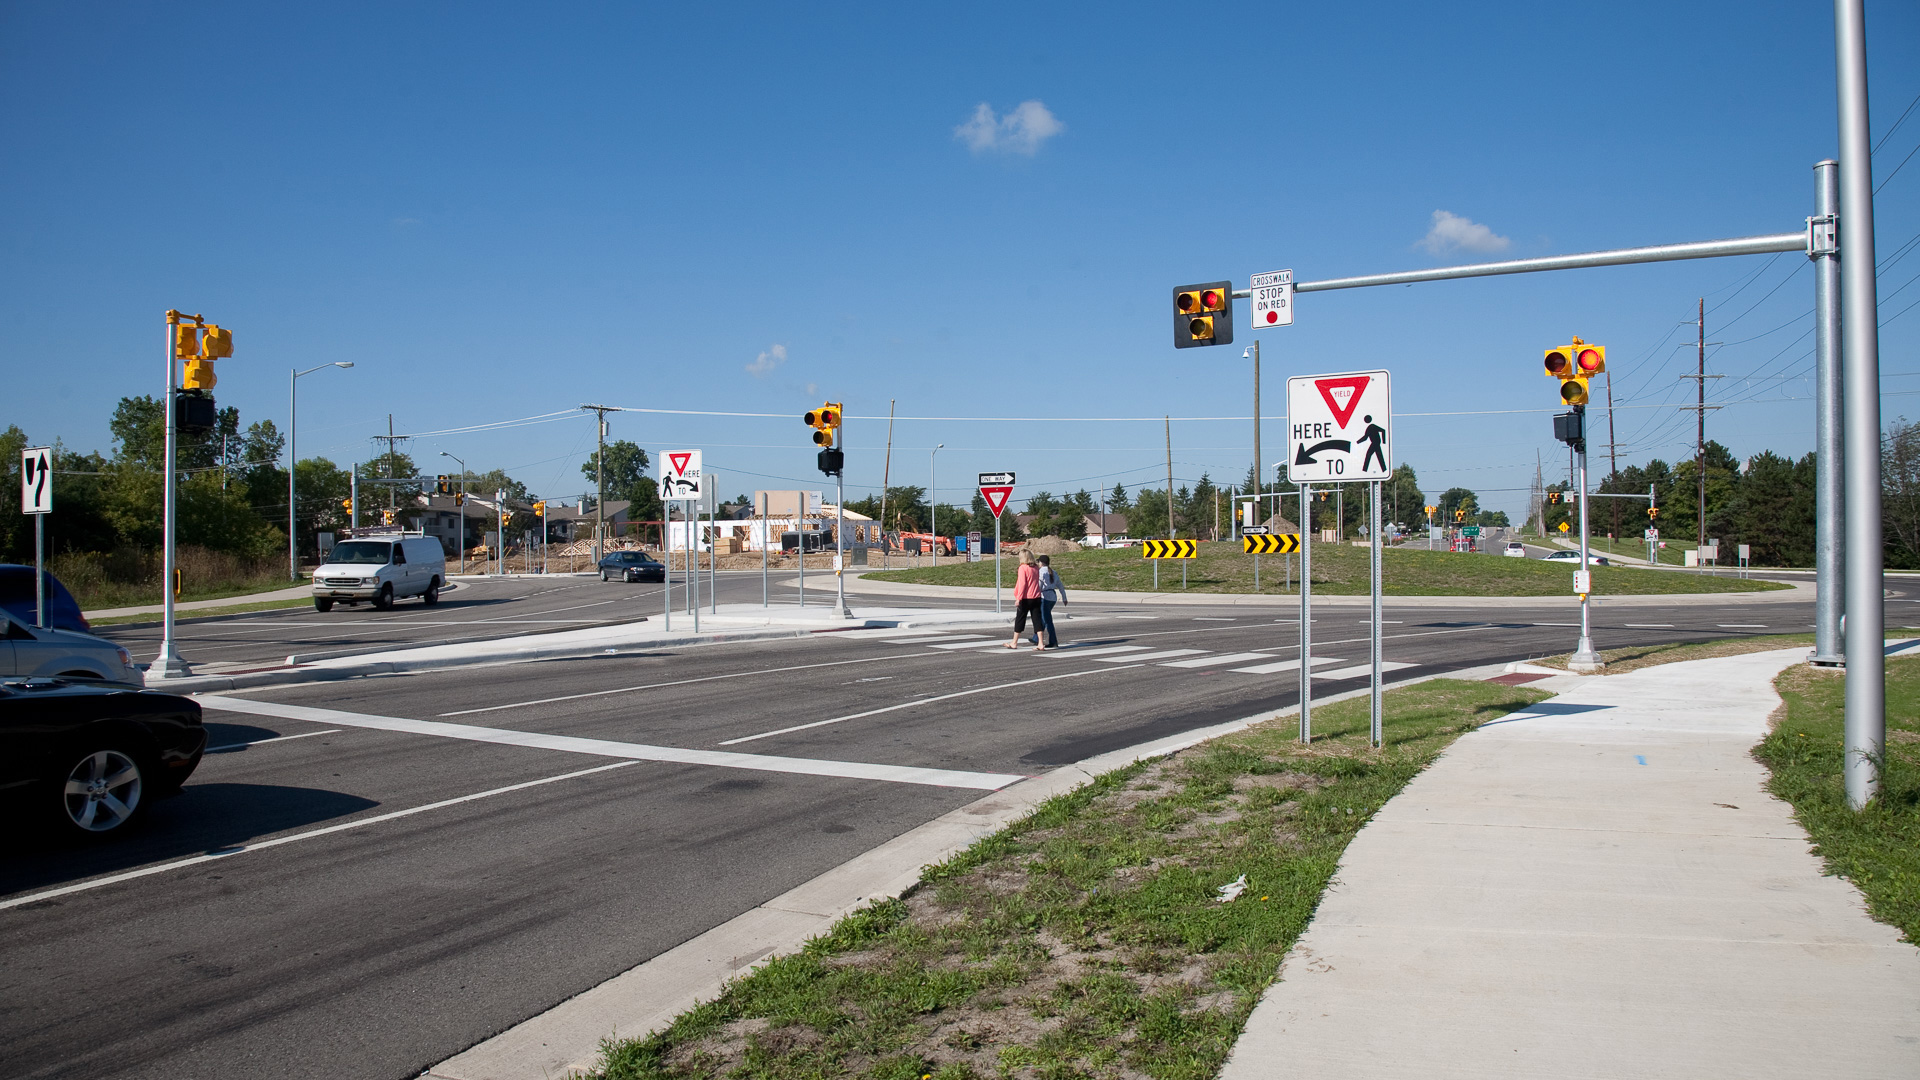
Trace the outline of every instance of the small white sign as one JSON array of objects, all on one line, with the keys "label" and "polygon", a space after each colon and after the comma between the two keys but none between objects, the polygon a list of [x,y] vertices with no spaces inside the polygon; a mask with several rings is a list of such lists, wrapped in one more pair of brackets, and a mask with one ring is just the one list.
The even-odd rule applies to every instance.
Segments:
[{"label": "small white sign", "polygon": [[1293,273],[1289,270],[1255,274],[1250,278],[1250,290],[1252,327],[1256,330],[1281,326],[1290,326],[1293,322]]},{"label": "small white sign", "polygon": [[22,501],[22,513],[29,515],[50,514],[52,507],[52,447],[23,448],[21,455]]},{"label": "small white sign", "polygon": [[660,458],[661,473],[660,494],[663,501],[698,501],[703,495],[702,474],[702,450],[663,451]]},{"label": "small white sign", "polygon": [[1588,595],[1591,591],[1591,574],[1589,570],[1582,569],[1574,571],[1573,591],[1577,595]]},{"label": "small white sign", "polygon": [[995,486],[1012,486],[1016,484],[1016,474],[1012,472],[983,472],[978,475],[978,486],[982,487]]},{"label": "small white sign", "polygon": [[1390,384],[1388,371],[1380,370],[1288,378],[1288,474],[1291,481],[1312,483],[1386,480],[1392,473]]}]

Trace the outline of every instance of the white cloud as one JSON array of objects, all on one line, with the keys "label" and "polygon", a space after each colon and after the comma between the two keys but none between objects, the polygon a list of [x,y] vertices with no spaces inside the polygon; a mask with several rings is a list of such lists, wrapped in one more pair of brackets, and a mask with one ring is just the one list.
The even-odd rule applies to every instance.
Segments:
[{"label": "white cloud", "polygon": [[1432,225],[1428,233],[1418,245],[1437,255],[1456,250],[1483,253],[1503,251],[1512,245],[1509,238],[1496,234],[1487,226],[1443,210],[1435,210],[1432,216]]},{"label": "white cloud", "polygon": [[784,344],[771,344],[767,350],[759,353],[754,361],[744,366],[744,370],[757,378],[764,378],[787,361],[787,350]]},{"label": "white cloud", "polygon": [[955,138],[966,143],[974,153],[993,152],[1015,153],[1033,156],[1044,141],[1063,132],[1066,127],[1039,100],[1030,100],[1022,103],[1004,115],[996,117],[993,109],[985,102],[979,103],[970,119],[955,128]]}]

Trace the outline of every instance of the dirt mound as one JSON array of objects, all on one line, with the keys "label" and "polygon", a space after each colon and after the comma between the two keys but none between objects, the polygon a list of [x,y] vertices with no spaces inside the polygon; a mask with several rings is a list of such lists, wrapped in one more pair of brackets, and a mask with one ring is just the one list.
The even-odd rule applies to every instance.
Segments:
[{"label": "dirt mound", "polygon": [[1043,554],[1051,555],[1082,551],[1083,547],[1078,542],[1059,537],[1048,536],[1032,539],[1025,547],[1036,555]]}]

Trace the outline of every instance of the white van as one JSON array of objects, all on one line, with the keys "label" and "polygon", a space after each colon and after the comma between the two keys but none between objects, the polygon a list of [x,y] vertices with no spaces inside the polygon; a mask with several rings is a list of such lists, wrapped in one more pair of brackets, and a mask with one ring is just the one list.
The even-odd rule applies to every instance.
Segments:
[{"label": "white van", "polygon": [[316,610],[327,613],[337,601],[350,605],[366,600],[379,610],[389,609],[396,600],[418,595],[426,605],[436,604],[446,576],[444,552],[438,540],[425,537],[352,539],[338,543],[313,575],[313,597]]}]

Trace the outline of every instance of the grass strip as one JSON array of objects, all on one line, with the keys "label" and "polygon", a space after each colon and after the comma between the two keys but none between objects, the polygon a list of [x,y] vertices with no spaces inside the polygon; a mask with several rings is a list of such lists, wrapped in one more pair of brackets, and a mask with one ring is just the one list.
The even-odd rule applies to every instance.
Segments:
[{"label": "grass strip", "polygon": [[[1573,564],[1478,553],[1458,553],[1392,548],[1383,553],[1383,592],[1398,596],[1571,596]],[[1662,572],[1641,567],[1593,567],[1595,596],[1754,592],[1790,588],[1778,582]],[[1069,551],[1050,558],[1069,589],[1155,592],[1153,563],[1135,549]],[[1253,594],[1253,559],[1233,543],[1199,544],[1199,558],[1186,561],[1186,593]],[[1367,549],[1344,545],[1314,545],[1314,591],[1328,595],[1368,595],[1371,554]],[[993,586],[994,564],[988,560],[977,563],[952,562],[903,570],[870,571],[862,576],[876,580],[955,586]],[[1298,562],[1294,556],[1295,588],[1286,587],[1286,556],[1263,556],[1260,594],[1296,595]],[[1158,592],[1182,592],[1181,560],[1161,560]],[[1002,565],[1003,587],[1012,588],[1015,567],[1009,558]]]},{"label": "grass strip", "polygon": [[[185,611],[176,610],[175,623],[220,616],[257,611],[307,607],[313,602],[307,596],[273,601],[266,601]],[[160,612],[150,612],[137,614],[89,619],[88,624],[93,627],[139,623],[156,623],[160,621]]]},{"label": "grass strip", "polygon": [[1898,928],[1907,942],[1920,946],[1920,657],[1890,657],[1886,665],[1887,736],[1879,796],[1857,813],[1846,806],[1843,782],[1844,673],[1798,665],[1780,674],[1774,683],[1783,700],[1773,731],[1755,748],[1755,756],[1772,771],[1769,791],[1792,805],[1797,819],[1810,835],[1828,873],[1845,878],[1861,891],[1874,918]]},{"label": "grass strip", "polygon": [[[1632,646],[1600,651],[1606,674],[1618,674],[1663,664],[1770,651],[1797,645],[1813,646],[1815,637],[1812,633],[1744,635],[1706,641],[1685,641]],[[1527,662],[1543,666],[1565,668],[1571,654],[1560,654]],[[1915,632],[1913,628],[1890,627],[1885,630],[1888,637],[1897,637]]]},{"label": "grass strip", "polygon": [[[1433,679],[1384,695],[1385,747],[1368,745],[1368,703],[1363,697],[1316,709],[1316,740],[1303,747],[1291,720],[1272,721],[1155,761],[1109,773],[927,871],[908,896],[857,911],[792,955],[775,958],[652,1036],[605,1044],[598,1079],[730,1077],[770,1080],[852,1076],[897,1080],[972,1080],[989,1077],[1146,1077],[1193,1080],[1215,1075],[1287,951],[1308,924],[1347,844],[1372,815],[1462,733],[1549,695],[1525,687]],[[1244,877],[1247,889],[1231,902],[1218,902],[1219,888]]]}]

